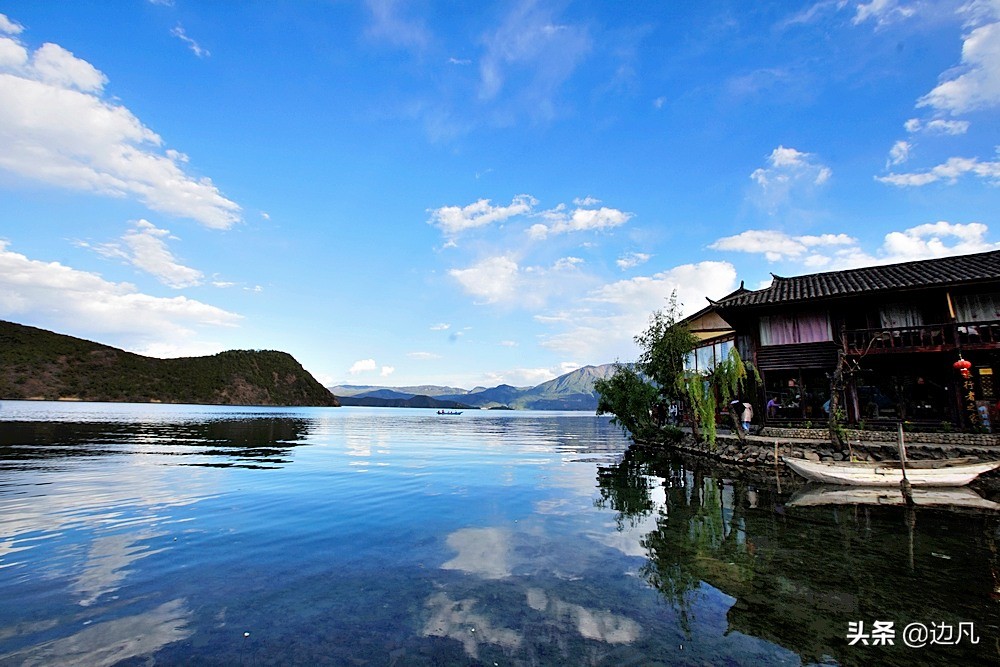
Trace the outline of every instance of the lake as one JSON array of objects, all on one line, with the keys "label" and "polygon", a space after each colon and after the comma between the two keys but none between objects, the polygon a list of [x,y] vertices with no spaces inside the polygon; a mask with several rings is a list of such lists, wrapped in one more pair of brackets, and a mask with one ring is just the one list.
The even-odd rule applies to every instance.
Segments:
[{"label": "lake", "polygon": [[[429,410],[358,408],[260,408],[2,401],[0,413],[0,665],[524,665],[997,664],[1000,660],[1000,513],[992,510],[916,508],[845,503],[801,507],[795,502],[810,489],[767,468],[752,473],[634,448],[607,419],[584,413],[477,411],[442,417]],[[1000,501],[988,483],[980,495]]]}]

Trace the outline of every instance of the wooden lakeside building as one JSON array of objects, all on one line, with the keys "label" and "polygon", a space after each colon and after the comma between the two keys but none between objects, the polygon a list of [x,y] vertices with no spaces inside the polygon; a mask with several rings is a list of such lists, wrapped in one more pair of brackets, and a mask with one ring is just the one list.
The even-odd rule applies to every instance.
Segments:
[{"label": "wooden lakeside building", "polygon": [[833,373],[843,358],[845,388],[839,400],[849,424],[906,421],[945,428],[977,428],[985,416],[1000,431],[1000,417],[995,410],[1000,391],[1000,266],[1000,250],[982,253],[790,277],[775,276],[769,287],[758,290],[739,289],[683,320],[701,342],[686,362],[689,368],[708,370],[735,345],[744,359],[752,360],[762,377],[759,394],[749,398],[765,424],[812,421],[818,425],[827,419]]}]

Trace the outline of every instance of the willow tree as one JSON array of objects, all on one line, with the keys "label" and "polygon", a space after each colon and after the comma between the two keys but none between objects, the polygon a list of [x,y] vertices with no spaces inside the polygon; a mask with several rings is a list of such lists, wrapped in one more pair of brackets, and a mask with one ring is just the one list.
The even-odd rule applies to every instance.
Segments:
[{"label": "willow tree", "polygon": [[[726,358],[718,362],[712,370],[705,374],[690,370],[685,371],[677,377],[676,383],[690,407],[692,415],[691,423],[694,437],[699,441],[706,440],[714,447],[716,436],[716,415],[720,405],[725,406],[733,399],[744,393],[749,378],[758,384],[761,380],[759,374],[753,365],[744,361],[734,346]],[[741,428],[733,415],[733,429],[742,442],[745,437]]]}]

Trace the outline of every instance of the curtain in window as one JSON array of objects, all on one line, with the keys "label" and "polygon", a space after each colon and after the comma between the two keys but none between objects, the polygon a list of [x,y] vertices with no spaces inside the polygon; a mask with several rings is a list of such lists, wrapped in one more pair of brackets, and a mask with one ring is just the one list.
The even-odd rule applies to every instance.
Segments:
[{"label": "curtain in window", "polygon": [[920,327],[924,324],[923,317],[921,312],[909,306],[901,304],[886,304],[880,310],[881,327],[886,328]]},{"label": "curtain in window", "polygon": [[828,314],[824,313],[801,314],[796,317],[798,338],[797,342],[804,343],[832,341],[832,333]]},{"label": "curtain in window", "polygon": [[760,337],[762,346],[832,341],[832,331],[828,315],[825,311],[824,312],[802,313],[794,315],[782,315],[762,316],[760,320]]},{"label": "curtain in window", "polygon": [[980,322],[1000,320],[1000,294],[984,294],[980,295],[965,295],[957,297],[955,301],[956,313],[956,319],[960,322]]},{"label": "curtain in window", "polygon": [[795,334],[795,322],[792,317],[783,315],[774,315],[772,316],[762,316],[760,320],[760,334],[762,346],[791,344],[797,342]]}]

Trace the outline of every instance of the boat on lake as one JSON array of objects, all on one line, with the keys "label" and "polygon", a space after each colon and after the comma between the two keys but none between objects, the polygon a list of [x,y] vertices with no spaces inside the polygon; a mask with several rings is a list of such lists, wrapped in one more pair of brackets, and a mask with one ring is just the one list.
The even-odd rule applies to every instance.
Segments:
[{"label": "boat on lake", "polygon": [[444,409],[436,411],[438,415],[460,415],[463,413],[460,411],[454,411],[442,410]]},{"label": "boat on lake", "polygon": [[[899,486],[904,477],[904,468],[900,461],[864,462],[840,461],[820,461],[783,457],[784,463],[793,471],[811,481],[839,485],[876,487]],[[911,486],[948,487],[964,486],[980,475],[1000,467],[1000,461],[979,462],[969,458],[964,459],[907,461],[905,465],[906,478]]]},{"label": "boat on lake", "polygon": [[[838,486],[826,484],[810,484],[794,493],[786,505],[790,507],[805,507],[829,505],[888,505],[899,506],[907,504],[906,499],[900,490],[884,487]],[[911,490],[911,495],[914,505],[924,507],[954,507],[1000,511],[1000,503],[986,499],[968,487],[918,487]]]}]

